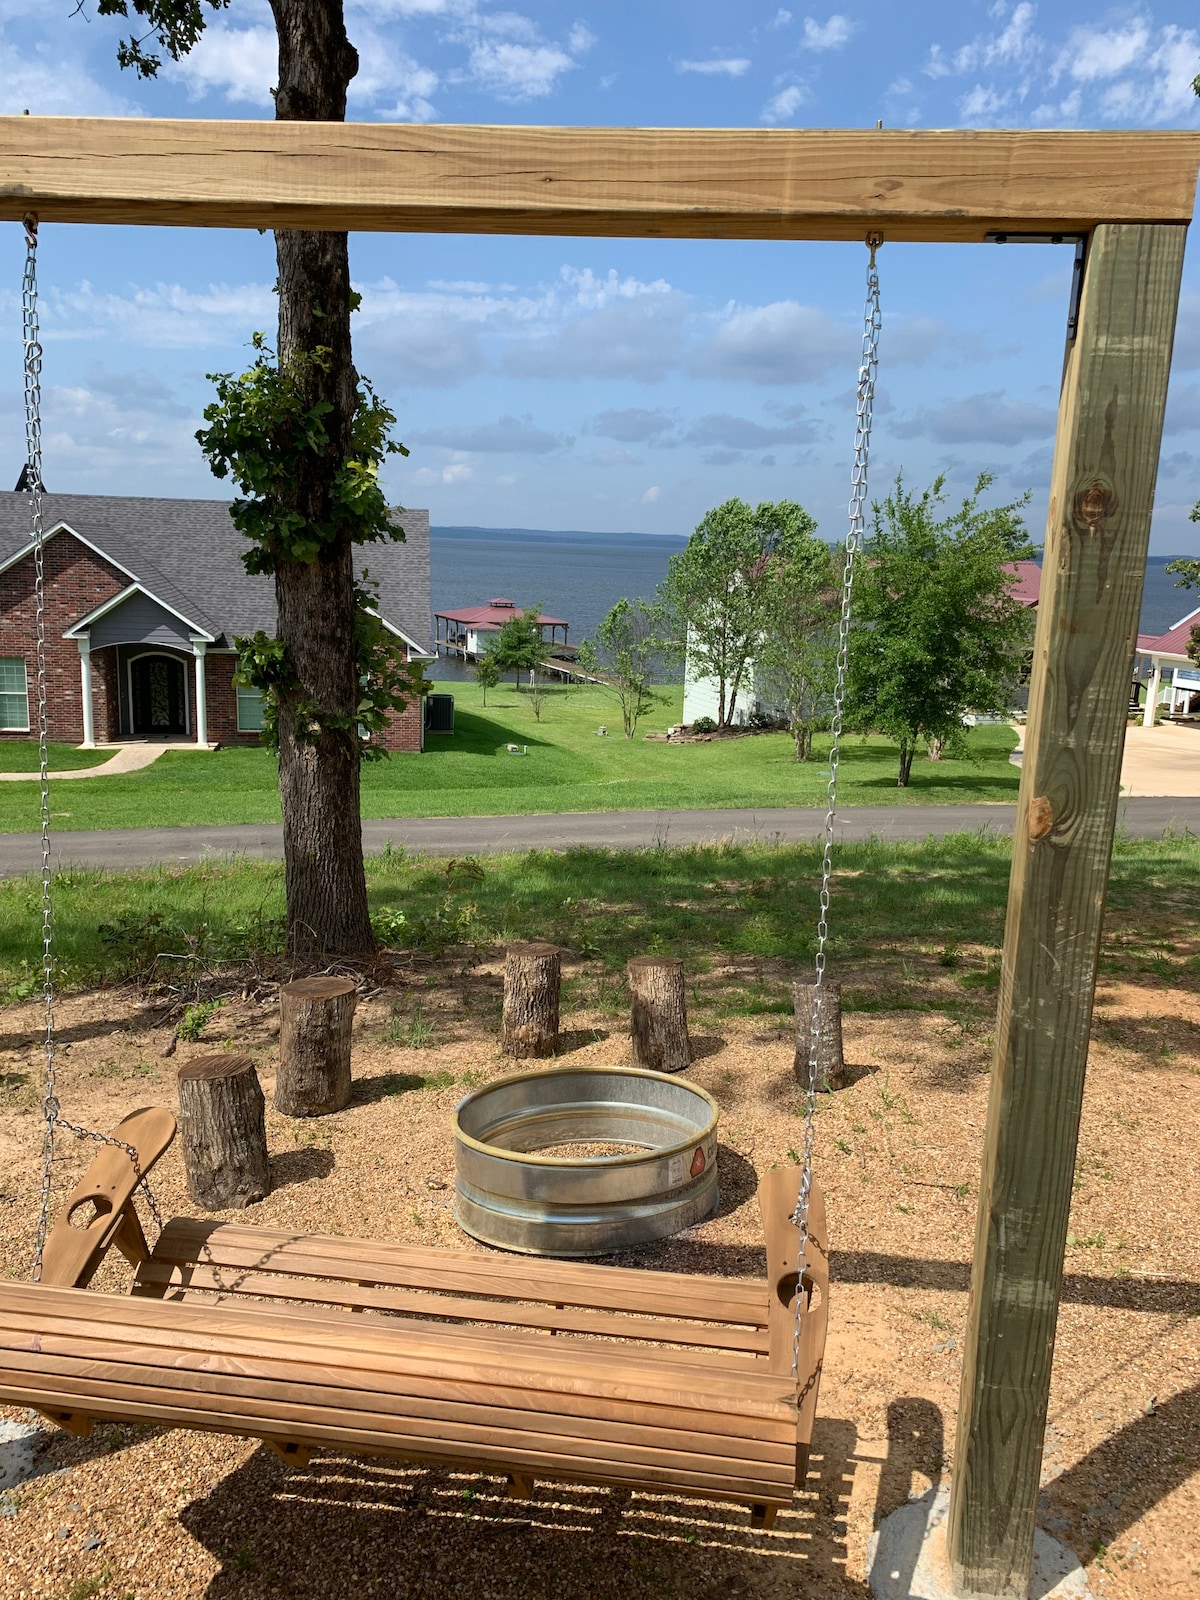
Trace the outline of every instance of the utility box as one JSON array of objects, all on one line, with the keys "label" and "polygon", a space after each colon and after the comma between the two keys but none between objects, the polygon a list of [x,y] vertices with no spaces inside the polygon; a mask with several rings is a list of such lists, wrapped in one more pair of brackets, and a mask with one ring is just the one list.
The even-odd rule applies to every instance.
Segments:
[{"label": "utility box", "polygon": [[427,733],[434,734],[452,735],[454,731],[455,699],[453,695],[442,693],[428,694],[425,698],[424,729]]}]

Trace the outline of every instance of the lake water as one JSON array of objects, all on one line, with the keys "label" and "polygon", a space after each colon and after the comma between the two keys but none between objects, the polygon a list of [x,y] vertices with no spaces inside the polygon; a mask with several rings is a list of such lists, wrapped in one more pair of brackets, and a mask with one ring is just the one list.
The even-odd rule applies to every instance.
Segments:
[{"label": "lake water", "polygon": [[[685,537],[567,531],[434,526],[431,530],[431,582],[434,611],[478,605],[495,596],[504,596],[523,606],[541,600],[547,614],[565,618],[570,624],[569,640],[576,644],[592,635],[597,624],[619,598],[651,598],[666,572],[669,556],[686,545]],[[1152,558],[1147,568],[1140,632],[1161,634],[1200,602],[1200,593],[1176,588],[1173,576],[1164,572],[1167,558]],[[435,670],[439,679],[470,679],[474,669],[444,659]]]},{"label": "lake water", "polygon": [[[620,598],[651,598],[666,574],[669,557],[687,543],[682,537],[536,530],[431,527],[431,585],[434,612],[482,604],[492,597],[503,596],[523,607],[541,601],[546,614],[566,619],[570,623],[569,642],[576,644],[592,636],[597,625]],[[474,669],[446,659],[435,669],[438,679],[470,679]]]}]

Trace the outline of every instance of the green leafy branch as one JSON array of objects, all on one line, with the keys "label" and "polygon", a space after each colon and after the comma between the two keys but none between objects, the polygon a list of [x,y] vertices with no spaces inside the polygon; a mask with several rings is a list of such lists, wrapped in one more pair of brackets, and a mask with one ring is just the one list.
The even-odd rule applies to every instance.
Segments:
[{"label": "green leafy branch", "polygon": [[379,481],[379,470],[386,455],[408,455],[406,447],[388,437],[396,415],[375,393],[369,381],[360,378],[347,455],[333,473],[323,518],[314,520],[289,507],[293,487],[313,458],[327,455],[331,447],[326,421],[333,408],[329,401],[311,399],[311,375],[329,370],[332,352],[323,346],[296,356],[281,367],[261,332],[252,336],[257,358],[243,374],[209,374],[218,396],[203,412],[208,427],[197,431],[197,439],[217,478],[232,477],[244,496],[231,504],[232,521],[254,546],[242,557],[248,573],[274,573],[282,562],[310,563],[347,535],[354,544],[403,539]]}]

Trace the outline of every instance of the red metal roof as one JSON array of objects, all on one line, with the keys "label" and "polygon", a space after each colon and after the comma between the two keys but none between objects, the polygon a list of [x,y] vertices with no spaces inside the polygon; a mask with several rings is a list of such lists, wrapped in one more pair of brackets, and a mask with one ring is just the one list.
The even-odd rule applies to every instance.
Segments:
[{"label": "red metal roof", "polygon": [[1012,597],[1028,607],[1037,607],[1040,594],[1041,566],[1034,561],[1020,561],[1009,565],[1007,570],[1015,574],[1016,580],[1010,591]]},{"label": "red metal roof", "polygon": [[[483,631],[500,628],[516,614],[524,615],[524,608],[517,607],[512,601],[502,597],[494,597],[485,604],[456,610],[438,611],[435,616]],[[569,627],[569,623],[564,619],[553,617],[543,613],[537,618],[541,625]]]},{"label": "red metal roof", "polygon": [[1164,634],[1159,636],[1138,635],[1137,650],[1144,654],[1172,655],[1187,659],[1187,649],[1193,629],[1200,625],[1200,606],[1189,613]]}]

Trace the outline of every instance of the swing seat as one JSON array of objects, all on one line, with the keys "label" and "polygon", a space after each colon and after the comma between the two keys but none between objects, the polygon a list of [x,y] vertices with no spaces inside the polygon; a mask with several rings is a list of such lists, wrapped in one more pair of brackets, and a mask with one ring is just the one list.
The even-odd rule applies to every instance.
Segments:
[{"label": "swing seat", "polygon": [[[766,1279],[728,1279],[449,1251],[180,1218],[168,1222],[152,1252],[146,1246],[131,1205],[137,1175],[126,1152],[110,1145],[99,1154],[48,1238],[40,1284],[0,1284],[0,1399],[34,1408],[67,1429],[84,1434],[101,1418],[238,1434],[260,1439],[298,1467],[318,1448],[508,1475],[510,1495],[528,1496],[536,1480],[596,1484],[746,1503],[755,1525],[767,1528],[806,1476],[826,1327],[828,1270],[823,1202],[814,1183],[805,1284],[797,1287],[796,1168],[772,1171],[758,1187],[769,1261]],[[115,1135],[136,1149],[143,1174],[171,1140],[171,1113],[156,1109],[127,1117]],[[130,1296],[83,1289],[112,1243],[136,1264]],[[798,1377],[791,1370],[797,1291],[801,1302]],[[85,1229],[77,1225],[89,1200],[98,1212]]]}]

